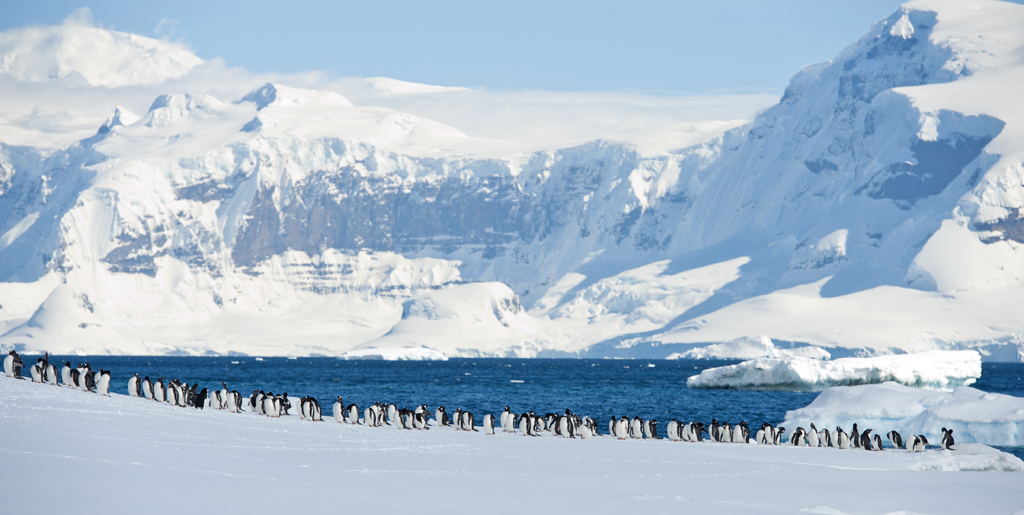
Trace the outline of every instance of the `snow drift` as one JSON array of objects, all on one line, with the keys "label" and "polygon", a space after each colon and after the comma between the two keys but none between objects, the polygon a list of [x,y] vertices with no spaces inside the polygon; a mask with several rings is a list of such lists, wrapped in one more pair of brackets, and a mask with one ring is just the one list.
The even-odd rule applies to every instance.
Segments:
[{"label": "snow drift", "polygon": [[695,388],[760,389],[803,390],[816,391],[835,386],[870,384],[891,381],[912,387],[945,390],[974,383],[981,376],[981,359],[977,351],[929,351],[919,353],[862,358],[842,358],[829,361],[794,356],[758,358],[733,365],[707,369],[687,379],[687,387]]},{"label": "snow drift", "polygon": [[887,431],[897,429],[903,436],[925,434],[931,442],[939,442],[939,428],[946,427],[954,430],[954,439],[959,443],[981,443],[989,445],[1010,446],[1024,446],[1024,398],[985,392],[965,386],[955,388],[951,394],[909,387],[891,382],[879,384],[829,388],[821,393],[806,407],[788,412],[783,425],[788,428],[807,427],[813,422],[819,428],[832,428],[840,425],[848,430],[856,422],[860,427]]}]

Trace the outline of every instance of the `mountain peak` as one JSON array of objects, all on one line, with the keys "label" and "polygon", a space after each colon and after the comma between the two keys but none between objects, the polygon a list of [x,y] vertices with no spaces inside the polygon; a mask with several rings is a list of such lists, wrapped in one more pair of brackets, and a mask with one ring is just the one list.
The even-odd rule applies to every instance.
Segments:
[{"label": "mountain peak", "polygon": [[26,27],[0,32],[0,74],[25,82],[65,81],[89,87],[117,87],[155,84],[183,76],[204,61],[180,44],[96,27],[80,17],[69,17],[63,25]]}]

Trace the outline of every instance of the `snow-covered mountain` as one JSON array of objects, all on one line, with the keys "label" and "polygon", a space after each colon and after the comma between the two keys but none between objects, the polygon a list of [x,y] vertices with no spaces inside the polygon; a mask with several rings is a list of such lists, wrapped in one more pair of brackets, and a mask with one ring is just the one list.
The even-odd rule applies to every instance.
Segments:
[{"label": "snow-covered mountain", "polygon": [[[910,1],[833,60],[797,73],[781,101],[751,122],[699,145],[670,153],[646,153],[631,145],[603,140],[550,151],[520,153],[508,142],[474,138],[449,125],[386,108],[355,105],[340,94],[269,83],[235,99],[183,93],[159,96],[140,116],[118,107],[94,135],[59,150],[0,144],[0,346],[51,352],[312,354],[424,352],[423,346],[450,356],[670,356],[704,345],[767,335],[782,345],[827,347],[833,356],[975,346],[991,359],[1021,359],[1024,339],[1022,243],[1024,239],[1024,99],[1015,92],[1024,81],[1024,7],[999,2]],[[27,86],[35,79],[0,70]],[[24,37],[4,48],[28,46]]]}]

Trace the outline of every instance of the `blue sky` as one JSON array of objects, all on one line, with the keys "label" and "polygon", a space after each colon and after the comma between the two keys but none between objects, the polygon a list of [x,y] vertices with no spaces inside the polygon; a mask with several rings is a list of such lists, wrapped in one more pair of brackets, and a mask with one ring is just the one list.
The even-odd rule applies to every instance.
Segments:
[{"label": "blue sky", "polygon": [[204,58],[222,57],[227,64],[256,72],[296,72],[322,69],[338,76],[383,76],[424,83],[485,88],[492,90],[632,91],[699,93],[731,91],[781,93],[791,76],[805,65],[830,59],[868,30],[871,24],[900,8],[898,0],[867,0],[845,2],[814,0],[682,2],[645,1],[623,2],[540,2],[531,0],[512,2],[413,2],[397,1],[357,2],[177,1],[173,2],[63,1],[32,2],[16,0],[0,3],[0,30],[25,25],[56,24],[79,7],[89,7],[97,24],[106,28],[182,41]]}]

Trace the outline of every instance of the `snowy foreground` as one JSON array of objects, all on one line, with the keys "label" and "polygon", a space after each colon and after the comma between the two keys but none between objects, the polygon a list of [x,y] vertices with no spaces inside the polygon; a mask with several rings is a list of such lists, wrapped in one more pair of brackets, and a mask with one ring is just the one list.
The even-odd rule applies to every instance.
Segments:
[{"label": "snowy foreground", "polygon": [[[120,395],[108,396],[0,377],[0,459],[4,464],[0,485],[5,513],[32,512],[40,506],[102,506],[103,513],[255,512],[264,513],[330,509],[356,513],[452,513],[533,513],[554,507],[582,513],[679,513],[710,509],[717,513],[1013,513],[1024,508],[1024,462],[979,444],[959,444],[955,452],[935,450],[917,454],[900,451],[875,452],[731,444],[628,440],[619,442],[607,436],[586,440],[459,432],[448,429],[413,431],[302,421],[293,416],[270,420],[253,414],[183,408]],[[980,470],[984,472],[937,472],[937,470]]]},{"label": "snowy foreground", "polygon": [[831,388],[823,392],[807,407],[788,412],[783,426],[789,428],[806,427],[813,421],[819,429],[833,428],[837,425],[848,428],[856,421],[864,428],[883,428],[896,430],[905,435],[925,434],[931,442],[939,442],[939,429],[944,427],[953,429],[956,442],[979,442],[991,445],[1014,446],[1024,445],[1024,398],[985,392],[969,387],[958,387],[951,394],[908,387],[890,382],[881,384]]},{"label": "snowy foreground", "polygon": [[844,358],[833,360],[822,360],[786,354],[749,360],[738,364],[706,369],[686,380],[689,388],[704,388],[802,390],[819,391],[830,387],[863,384],[874,384],[890,381],[913,387],[946,390],[973,384],[981,375],[981,357],[976,350],[958,351],[933,351],[866,358]]}]

